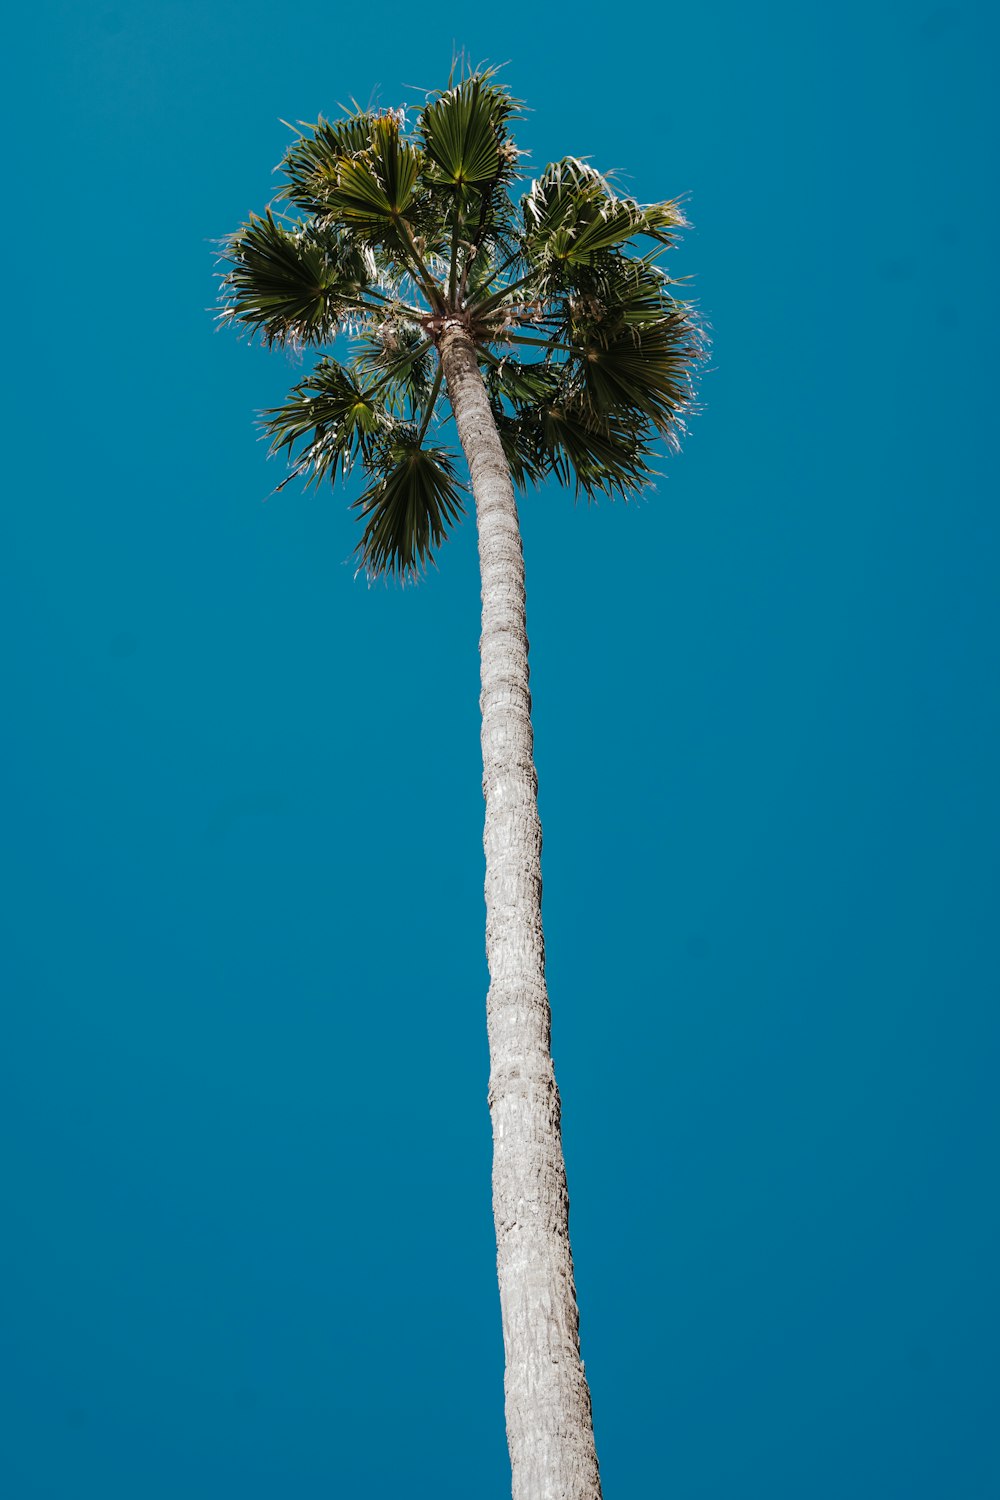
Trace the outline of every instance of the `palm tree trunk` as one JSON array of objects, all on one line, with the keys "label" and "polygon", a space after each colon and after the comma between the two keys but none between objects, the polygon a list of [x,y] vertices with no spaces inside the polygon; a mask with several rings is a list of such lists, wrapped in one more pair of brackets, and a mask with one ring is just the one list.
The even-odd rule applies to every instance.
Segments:
[{"label": "palm tree trunk", "polygon": [[439,347],[448,393],[470,472],[476,509],[482,584],[481,694],[486,873],[486,944],[490,978],[487,1011],[491,1064],[489,1098],[494,1140],[493,1198],[505,1357],[506,1420],[515,1500],[601,1500],[593,1431],[590,1394],[580,1356],[577,1307],[568,1226],[569,1205],[560,1131],[560,1104],[550,1052],[550,1010],[545,980],[541,903],[541,838],[531,720],[523,558],[513,485],[470,336],[457,320],[445,326]]}]

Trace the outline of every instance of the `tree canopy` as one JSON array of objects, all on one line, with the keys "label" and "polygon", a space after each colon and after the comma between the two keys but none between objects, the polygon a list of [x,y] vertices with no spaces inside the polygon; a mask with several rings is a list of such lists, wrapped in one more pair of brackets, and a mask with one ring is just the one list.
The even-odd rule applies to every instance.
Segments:
[{"label": "tree canopy", "polygon": [[316,365],[263,420],[273,451],[290,457],[291,474],[312,483],[344,476],[358,462],[371,482],[354,504],[364,526],[357,553],[369,575],[411,576],[423,569],[462,514],[462,486],[447,436],[448,406],[435,346],[447,324],[458,321],[473,340],[512,478],[521,489],[551,476],[584,494],[629,497],[650,481],[657,440],[675,445],[692,398],[692,371],[704,348],[697,320],[659,261],[685,221],[675,200],[643,205],[624,195],[588,163],[570,156],[548,166],[516,197],[525,179],[511,130],[521,107],[491,69],[479,69],[430,94],[420,109],[356,109],[298,130],[281,163],[283,183],[272,206],[250,219],[224,243],[223,318],[271,345],[317,350]]}]

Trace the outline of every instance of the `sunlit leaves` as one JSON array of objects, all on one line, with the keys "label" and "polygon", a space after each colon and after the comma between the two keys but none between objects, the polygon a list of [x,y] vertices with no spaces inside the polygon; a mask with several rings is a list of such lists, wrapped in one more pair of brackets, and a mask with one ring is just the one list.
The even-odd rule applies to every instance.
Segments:
[{"label": "sunlit leaves", "polygon": [[287,180],[280,192],[316,217],[317,222],[336,226],[373,250],[383,246],[412,253],[412,224],[405,225],[408,218],[426,231],[426,205],[415,192],[423,160],[420,150],[403,136],[400,111],[357,112],[338,122],[318,121],[309,135],[302,134],[287,151],[282,164]]},{"label": "sunlit leaves", "polygon": [[400,221],[408,207],[419,175],[420,155],[416,149],[401,139],[398,120],[390,113],[378,117],[373,123],[370,142],[366,151],[358,156],[341,158],[334,177],[325,190],[322,201],[324,211],[350,228],[373,229]]},{"label": "sunlit leaves", "polygon": [[307,228],[289,229],[277,223],[268,210],[263,217],[252,216],[246,225],[229,240],[225,253],[229,268],[223,280],[224,316],[261,335],[266,343],[313,342],[329,337],[339,317],[372,274],[361,252],[339,244],[334,237],[317,237]]},{"label": "sunlit leaves", "polygon": [[685,222],[676,203],[670,202],[643,206],[631,199],[615,197],[606,179],[588,165],[573,157],[550,165],[522,200],[522,208],[527,260],[557,273],[561,264],[566,267],[589,266],[602,251],[622,247],[642,235],[662,245],[670,245],[674,230]]},{"label": "sunlit leaves", "polygon": [[377,115],[371,112],[355,112],[334,123],[322,118],[302,132],[286,152],[280,166],[286,179],[279,196],[289,199],[305,211],[312,213],[322,212],[325,206],[325,194],[336,181],[341,161],[363,154],[369,148]]},{"label": "sunlit leaves", "polygon": [[421,572],[463,512],[453,456],[446,449],[422,446],[414,428],[400,428],[389,433],[380,447],[372,467],[379,477],[352,506],[367,523],[357,550],[363,569],[371,576],[385,574],[402,579],[415,577]]},{"label": "sunlit leaves", "polygon": [[446,91],[433,97],[421,113],[418,128],[429,164],[427,174],[429,180],[457,187],[480,186],[496,181],[502,174],[510,175],[516,165],[518,155],[509,140],[508,122],[518,108],[505,90],[490,80],[490,75],[473,74]]},{"label": "sunlit leaves", "polygon": [[323,358],[311,375],[293,387],[284,405],[264,411],[264,430],[272,438],[271,453],[285,450],[294,463],[293,472],[307,474],[307,483],[316,483],[327,477],[345,476],[358,455],[370,461],[374,437],[391,421],[391,414],[372,392],[347,369],[332,359]]}]

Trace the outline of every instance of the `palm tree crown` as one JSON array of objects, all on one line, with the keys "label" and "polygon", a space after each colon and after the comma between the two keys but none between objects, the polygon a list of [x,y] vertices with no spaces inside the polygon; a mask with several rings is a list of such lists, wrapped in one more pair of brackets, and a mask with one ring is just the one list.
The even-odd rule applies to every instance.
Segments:
[{"label": "palm tree crown", "polygon": [[277,196],[289,209],[255,215],[226,241],[223,317],[275,344],[321,351],[312,372],[294,386],[284,404],[263,414],[274,452],[285,450],[307,483],[342,476],[358,461],[372,482],[353,504],[365,524],[357,552],[368,575],[414,576],[429,561],[463,510],[454,454],[440,439],[448,413],[437,346],[446,328],[461,327],[471,337],[512,478],[521,489],[550,475],[588,495],[634,495],[649,479],[656,438],[675,443],[692,396],[691,377],[703,345],[691,307],[671,294],[672,281],[657,261],[684,221],[675,201],[644,205],[615,193],[606,177],[572,156],[547,167],[516,203],[512,195],[522,157],[510,134],[519,106],[489,69],[472,72],[428,97],[411,127],[405,110],[354,111],[335,121],[321,119],[298,135],[281,162],[285,180]]}]

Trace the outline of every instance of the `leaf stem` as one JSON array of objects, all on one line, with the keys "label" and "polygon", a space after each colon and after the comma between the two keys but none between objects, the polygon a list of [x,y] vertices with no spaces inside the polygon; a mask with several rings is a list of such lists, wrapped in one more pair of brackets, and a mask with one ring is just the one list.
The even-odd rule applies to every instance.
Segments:
[{"label": "leaf stem", "polygon": [[538,339],[523,335],[508,334],[497,339],[497,342],[503,342],[541,347],[548,350],[556,350],[574,353],[580,352],[573,346],[553,340]]},{"label": "leaf stem", "polygon": [[444,302],[440,292],[418,250],[410,228],[405,219],[401,217],[395,221],[408,248],[417,272],[417,281],[432,307],[439,313],[444,313]]},{"label": "leaf stem", "polygon": [[374,395],[393,379],[405,372],[433,344],[433,339],[428,338],[415,348],[404,358],[400,360],[371,386],[364,388],[364,395],[369,396]]},{"label": "leaf stem", "polygon": [[456,309],[457,273],[459,242],[459,228],[463,221],[460,191],[456,191],[456,199],[450,266],[448,283],[449,287],[448,298],[452,307]]},{"label": "leaf stem", "polygon": [[[484,291],[490,286],[512,265],[516,262],[520,255],[520,249],[505,261],[483,284],[480,288],[480,292]],[[468,271],[468,262],[466,265],[466,276]],[[464,291],[464,279],[462,290]]]},{"label": "leaf stem", "polygon": [[532,271],[476,305],[474,312],[478,317],[500,303],[514,291],[527,284],[534,279],[536,273]]},{"label": "leaf stem", "polygon": [[429,424],[441,385],[443,376],[443,366],[439,360],[438,367],[428,400],[426,409],[418,435],[417,443],[418,447],[421,445]]}]

